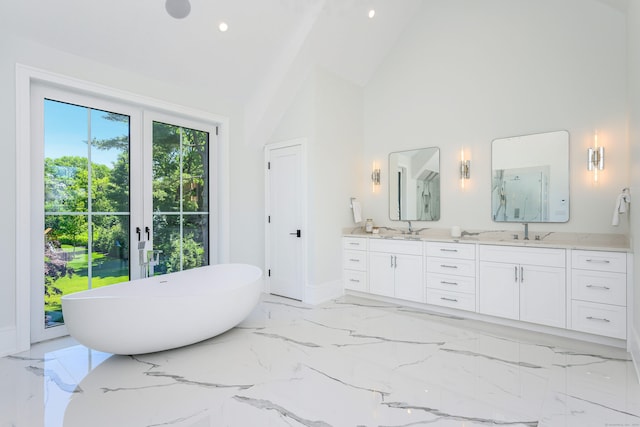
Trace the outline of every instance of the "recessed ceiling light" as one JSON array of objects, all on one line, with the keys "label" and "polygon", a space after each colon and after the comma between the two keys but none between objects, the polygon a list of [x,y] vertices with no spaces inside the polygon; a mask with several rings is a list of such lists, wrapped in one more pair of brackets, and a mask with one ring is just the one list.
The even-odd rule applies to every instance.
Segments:
[{"label": "recessed ceiling light", "polygon": [[368,13],[368,17],[371,18],[373,18],[374,17],[376,13],[375,9],[370,9]]},{"label": "recessed ceiling light", "polygon": [[221,22],[218,27],[219,31],[224,32],[226,32],[228,29],[228,24],[225,22]]}]

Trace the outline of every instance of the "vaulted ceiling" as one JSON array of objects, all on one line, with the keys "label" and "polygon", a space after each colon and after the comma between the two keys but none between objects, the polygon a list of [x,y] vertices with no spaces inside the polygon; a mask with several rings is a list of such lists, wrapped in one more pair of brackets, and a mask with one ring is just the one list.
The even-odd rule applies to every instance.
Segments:
[{"label": "vaulted ceiling", "polygon": [[[422,1],[415,0],[191,0],[191,13],[185,19],[174,19],[166,12],[164,0],[122,0],[100,1],[66,0],[8,0],[1,9],[12,8],[7,23],[15,26],[14,33],[55,48],[162,80],[169,79],[180,84],[220,84],[221,96],[242,103],[247,102],[275,67],[291,62],[302,49],[310,49],[316,61],[355,83],[364,84]],[[217,29],[221,20],[229,24],[229,30],[223,33]],[[374,19],[368,19],[367,12],[374,7],[377,13]]]},{"label": "vaulted ceiling", "polygon": [[[165,9],[165,0],[122,0],[100,1],[74,0],[5,0],[0,7],[2,25],[10,25],[13,33],[51,47],[160,80],[193,87],[213,86],[220,97],[243,106],[250,122],[259,123],[278,92],[290,85],[292,75],[313,65],[321,65],[336,74],[358,85],[365,84],[423,3],[430,0],[191,0],[191,13],[184,19],[171,18]],[[598,0],[621,11],[625,11],[629,0]],[[229,25],[228,31],[220,32],[217,25],[223,21]],[[367,14],[372,8],[377,12],[371,20]]]}]

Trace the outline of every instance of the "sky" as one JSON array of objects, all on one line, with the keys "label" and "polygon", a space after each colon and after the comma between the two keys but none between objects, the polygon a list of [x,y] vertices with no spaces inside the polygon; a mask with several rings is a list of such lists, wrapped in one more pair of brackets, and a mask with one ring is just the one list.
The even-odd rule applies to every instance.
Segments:
[{"label": "sky", "polygon": [[[103,111],[75,105],[45,99],[44,125],[45,133],[45,158],[58,158],[64,156],[88,156],[87,141],[91,139],[106,139],[130,134],[128,122],[117,122],[104,119],[107,113]],[[94,147],[91,152],[92,162],[112,167],[120,151],[115,149],[109,150],[99,150]],[[89,126],[92,132],[89,136]]]}]

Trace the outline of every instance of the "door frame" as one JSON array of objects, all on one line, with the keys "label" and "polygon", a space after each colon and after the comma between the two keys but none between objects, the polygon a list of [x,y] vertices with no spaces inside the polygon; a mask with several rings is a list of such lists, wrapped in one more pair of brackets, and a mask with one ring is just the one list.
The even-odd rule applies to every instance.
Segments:
[{"label": "door frame", "polygon": [[[42,99],[50,99],[60,102],[67,103],[89,109],[114,112],[120,114],[127,115],[130,119],[129,127],[131,138],[129,146],[129,160],[130,166],[141,160],[142,146],[135,147],[131,142],[136,134],[142,134],[140,130],[142,115],[140,110],[129,105],[115,102],[102,98],[93,97],[83,93],[75,93],[55,87],[36,83],[31,86],[31,101],[34,108],[31,116],[33,141],[44,141],[44,111],[37,105]],[[31,316],[39,312],[36,323],[36,316],[30,319],[30,342],[38,342],[69,335],[66,324],[59,325],[51,328],[45,328],[40,316],[44,311],[44,301],[42,297],[36,295],[43,289],[43,284],[39,282],[44,275],[44,264],[30,265],[30,284]],[[29,193],[31,200],[31,230],[44,230],[44,180],[32,180]],[[129,214],[129,236],[133,235],[136,224],[142,224],[142,202],[140,198],[130,197]],[[31,172],[39,175],[43,173],[44,157],[44,144],[36,143],[31,143]],[[30,259],[35,260],[42,256],[42,249],[45,243],[45,239],[42,233],[33,232],[30,237],[31,251]],[[129,194],[133,188],[139,188],[142,177],[132,173],[129,182]],[[137,259],[137,251],[134,244],[130,244],[128,257],[132,266],[131,261]],[[131,267],[130,272],[132,280],[138,278]]]},{"label": "door frame", "polygon": [[269,217],[271,209],[270,202],[270,185],[269,170],[268,166],[271,159],[271,151],[294,146],[300,146],[301,156],[301,163],[300,167],[302,178],[302,191],[301,195],[302,211],[302,259],[302,301],[307,302],[308,261],[309,233],[308,220],[308,168],[307,145],[307,138],[296,138],[293,139],[269,143],[264,146],[264,171],[265,193],[265,213],[264,217],[265,231],[265,258],[264,293],[270,293],[271,289],[271,285],[269,271],[271,263],[271,252],[270,248],[272,236],[269,224]]},{"label": "door frame", "polygon": [[[153,173],[153,122],[156,121],[182,127],[200,130],[209,133],[209,165],[214,168],[218,167],[216,160],[219,147],[219,125],[196,120],[192,118],[186,118],[155,111],[144,111],[143,115],[143,153],[147,153],[142,160],[142,169],[144,177],[151,177]],[[151,233],[147,241],[150,245],[146,250],[153,249],[154,240],[153,215],[153,185],[152,180],[148,180],[144,183],[143,200],[143,223],[151,228]],[[220,207],[220,201],[217,197],[213,198],[209,197],[209,223],[210,237],[218,234],[220,227],[219,211]],[[210,195],[216,194],[219,189],[219,178],[216,173],[208,175]],[[219,259],[219,252],[218,245],[209,244],[209,264],[216,264]]]},{"label": "door frame", "polygon": [[229,118],[204,111],[183,106],[99,84],[16,63],[16,184],[15,229],[15,326],[0,329],[0,355],[15,353],[28,350],[31,344],[31,323],[30,314],[31,276],[30,272],[33,231],[31,225],[32,210],[30,192],[33,171],[31,165],[32,127],[31,112],[31,86],[35,83],[61,88],[69,91],[123,103],[149,110],[168,113],[179,117],[190,118],[219,126],[217,159],[215,163],[217,177],[218,225],[216,242],[218,258],[210,263],[229,263],[229,135]]}]

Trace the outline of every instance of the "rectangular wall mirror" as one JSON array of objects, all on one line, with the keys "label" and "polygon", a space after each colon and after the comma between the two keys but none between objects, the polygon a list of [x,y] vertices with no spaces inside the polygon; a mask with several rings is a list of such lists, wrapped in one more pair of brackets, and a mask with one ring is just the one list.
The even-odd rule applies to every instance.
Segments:
[{"label": "rectangular wall mirror", "polygon": [[522,223],[549,222],[567,222],[569,218],[569,133],[564,130],[544,133],[497,139],[492,142],[492,219],[497,222],[518,222]]},{"label": "rectangular wall mirror", "polygon": [[391,220],[431,221],[440,219],[440,185],[439,162],[439,149],[435,147],[389,153],[389,215]]}]

